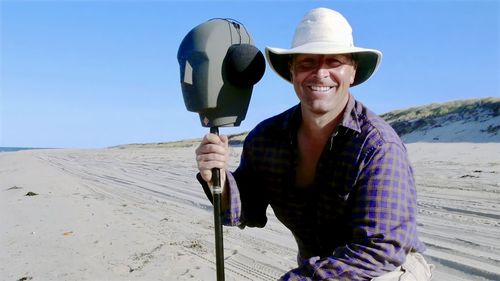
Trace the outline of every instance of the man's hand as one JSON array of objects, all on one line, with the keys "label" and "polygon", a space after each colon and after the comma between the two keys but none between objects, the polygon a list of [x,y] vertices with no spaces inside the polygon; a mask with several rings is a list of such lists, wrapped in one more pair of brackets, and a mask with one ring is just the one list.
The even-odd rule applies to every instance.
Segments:
[{"label": "man's hand", "polygon": [[205,135],[201,143],[196,150],[196,159],[199,171],[203,179],[211,186],[213,186],[212,180],[212,168],[219,168],[221,171],[220,175],[221,177],[221,184],[224,188],[226,176],[225,171],[229,157],[229,151],[228,140],[227,136],[223,135],[217,135],[212,133]]}]

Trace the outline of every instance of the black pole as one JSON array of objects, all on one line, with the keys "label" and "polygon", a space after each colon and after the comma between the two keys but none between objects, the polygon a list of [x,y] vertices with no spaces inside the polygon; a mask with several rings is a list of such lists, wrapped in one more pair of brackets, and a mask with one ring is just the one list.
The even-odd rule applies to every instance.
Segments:
[{"label": "black pole", "polygon": [[[221,202],[222,190],[220,174],[220,169],[214,167],[212,170],[213,195],[214,215],[215,237],[216,261],[217,281],[224,281],[224,265],[223,228],[222,221]],[[214,134],[219,135],[219,131],[218,127],[211,127],[210,132]]]}]

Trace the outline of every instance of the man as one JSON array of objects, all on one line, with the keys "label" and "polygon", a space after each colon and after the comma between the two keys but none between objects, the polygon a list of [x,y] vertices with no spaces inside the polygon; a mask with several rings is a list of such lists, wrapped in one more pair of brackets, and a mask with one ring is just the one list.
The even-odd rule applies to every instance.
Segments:
[{"label": "man", "polygon": [[416,223],[416,193],[413,175],[404,145],[391,127],[352,96],[348,89],[366,81],[378,67],[382,54],[377,50],[354,47],[351,26],[341,14],[327,8],[316,8],[307,13],[297,27],[291,49],[266,48],[267,61],[273,70],[284,79],[292,83],[300,102],[297,106],[262,122],[250,132],[244,144],[240,165],[233,174],[225,170],[228,157],[228,137],[207,134],[196,151],[199,173],[198,177],[208,195],[212,168],[220,168],[223,187],[222,207],[225,212],[225,225],[264,227],[266,223],[266,209],[270,204],[278,219],[293,233],[298,245],[298,267],[284,275],[280,280],[401,280],[430,280],[431,269],[419,253],[424,250],[424,246],[417,236]]}]

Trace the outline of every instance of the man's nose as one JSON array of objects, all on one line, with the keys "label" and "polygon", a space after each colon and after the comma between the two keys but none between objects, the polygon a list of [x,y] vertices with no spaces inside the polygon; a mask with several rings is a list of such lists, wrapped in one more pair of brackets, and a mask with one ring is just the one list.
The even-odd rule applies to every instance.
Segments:
[{"label": "man's nose", "polygon": [[319,78],[324,78],[329,76],[329,73],[328,68],[326,64],[322,62],[320,62],[317,67],[315,71],[315,75]]}]

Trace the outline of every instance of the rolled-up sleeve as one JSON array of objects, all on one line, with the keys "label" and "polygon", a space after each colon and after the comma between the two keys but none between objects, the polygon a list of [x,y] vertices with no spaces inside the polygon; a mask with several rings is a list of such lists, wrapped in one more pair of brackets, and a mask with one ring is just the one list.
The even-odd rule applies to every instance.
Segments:
[{"label": "rolled-up sleeve", "polygon": [[[267,222],[266,212],[269,202],[264,191],[264,187],[258,183],[258,173],[254,172],[251,168],[250,162],[253,154],[252,145],[250,141],[245,141],[243,152],[240,161],[238,168],[233,173],[226,171],[226,178],[229,189],[230,205],[223,215],[223,223],[227,226],[236,226],[243,228],[247,226],[252,227],[264,227]],[[197,177],[205,192],[210,201],[213,203],[212,193],[207,183],[202,179],[199,173]],[[248,140],[251,135],[249,135]]]},{"label": "rolled-up sleeve", "polygon": [[[223,213],[223,224],[227,226],[241,226],[241,205],[240,194],[236,182],[232,173],[230,172],[226,172],[226,177],[229,190],[230,202],[229,201],[230,207]],[[198,172],[197,177],[199,182],[202,186],[207,197],[213,205],[213,195],[211,190],[209,186],[203,179]]]},{"label": "rolled-up sleeve", "polygon": [[241,226],[241,202],[239,190],[235,179],[232,173],[227,172],[226,177],[228,182],[230,201],[230,207],[226,211],[224,215],[224,225],[231,226]]}]

